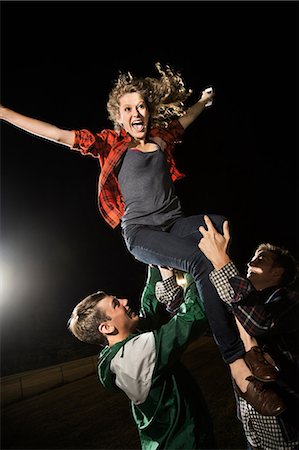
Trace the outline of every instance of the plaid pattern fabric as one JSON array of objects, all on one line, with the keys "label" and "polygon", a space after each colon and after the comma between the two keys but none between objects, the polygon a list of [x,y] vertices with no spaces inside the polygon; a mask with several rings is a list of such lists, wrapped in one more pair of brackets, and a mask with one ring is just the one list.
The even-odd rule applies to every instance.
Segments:
[{"label": "plaid pattern fabric", "polygon": [[[250,281],[240,276],[233,262],[231,262],[218,270],[213,270],[209,276],[217,291],[222,300],[227,304],[243,326],[246,331],[251,335],[255,336],[259,336],[271,328],[273,324],[273,316],[264,305],[277,301],[280,296],[282,289],[268,290],[264,292],[268,297],[266,302],[258,301],[256,297],[250,301],[250,293],[252,292],[256,295],[260,295],[253,286]],[[249,300],[244,302],[245,298]]]},{"label": "plaid pattern fabric", "polygon": [[230,305],[233,299],[234,295],[234,291],[229,283],[229,279],[238,274],[238,272],[233,262],[230,262],[218,270],[214,269],[209,275],[210,280],[215,287],[221,299],[226,303]]},{"label": "plaid pattern fabric", "polygon": [[157,300],[165,305],[167,310],[171,315],[171,316],[175,315],[178,311],[181,304],[184,300],[184,292],[182,287],[177,284],[175,274],[173,276],[165,280],[157,282],[155,288],[155,293]]},{"label": "plaid pattern fabric", "polygon": [[[258,413],[245,399],[238,397],[239,413],[243,426],[246,437],[250,445],[257,448],[265,450],[293,450],[298,449],[299,440],[292,440],[291,436],[288,437],[287,430],[281,421],[279,417],[269,416],[264,416]],[[283,428],[284,434],[282,431]]]},{"label": "plaid pattern fabric", "polygon": [[285,288],[269,288],[262,291],[256,291],[249,281],[239,276],[235,276],[229,281],[234,291],[235,295],[231,303],[232,309],[234,314],[242,324],[244,328],[249,334],[257,337],[264,334],[274,326],[276,314],[274,312],[273,305],[281,300],[282,296],[285,292]]},{"label": "plaid pattern fabric", "polygon": [[[94,133],[85,129],[74,130],[75,134],[73,149],[79,151],[84,155],[89,155],[99,159],[101,170],[98,183],[98,206],[101,213],[104,218],[109,225],[114,228],[119,224],[124,212],[124,203],[117,178],[114,170],[121,157],[127,149],[132,137],[122,129],[119,134],[113,130],[105,129],[100,132]],[[150,132],[150,137],[158,137],[164,141],[166,145],[164,149],[169,167],[173,182],[186,176],[180,172],[176,167],[173,155],[175,144],[179,142],[184,130],[178,120],[174,120],[169,123],[167,128],[153,128]]]},{"label": "plaid pattern fabric", "polygon": [[[270,340],[278,352],[288,353],[290,361],[296,361],[298,355],[292,354],[290,343],[284,340],[285,330],[294,331],[292,320],[296,321],[296,302],[289,302],[290,314],[288,318],[278,316],[287,312],[285,293],[285,289],[269,288],[257,292],[250,281],[240,276],[234,264],[231,262],[219,270],[214,270],[210,275],[210,279],[220,296],[250,335],[257,337],[261,336],[264,340],[274,326],[279,330],[275,341],[273,334]],[[299,448],[298,432],[289,423],[288,419],[282,417],[264,416],[260,414],[249,404],[235,393],[237,402],[238,416],[242,422],[247,440],[253,447],[264,450],[294,450]],[[288,384],[284,384],[284,391],[297,395]],[[283,328],[279,328],[278,321],[280,325]],[[285,376],[290,375],[285,372]]]}]

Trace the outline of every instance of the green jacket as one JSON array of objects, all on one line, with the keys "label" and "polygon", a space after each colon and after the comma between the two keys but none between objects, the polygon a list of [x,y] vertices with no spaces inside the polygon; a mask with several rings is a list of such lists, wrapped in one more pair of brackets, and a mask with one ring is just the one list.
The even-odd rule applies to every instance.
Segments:
[{"label": "green jacket", "polygon": [[[105,347],[99,355],[98,372],[101,383],[107,388],[123,390],[131,400],[131,406],[134,420],[138,428],[142,450],[167,449],[192,449],[209,448],[209,442],[212,434],[209,413],[199,388],[189,372],[180,362],[181,355],[193,337],[198,336],[206,330],[207,322],[204,313],[203,305],[192,280],[186,288],[184,299],[179,311],[171,320],[153,331],[144,331],[130,336],[126,339],[110,347]],[[157,325],[159,305],[155,296],[155,284],[161,278],[158,269],[149,268],[147,282],[141,298],[141,314],[147,318],[147,330],[150,318],[154,329]]]}]

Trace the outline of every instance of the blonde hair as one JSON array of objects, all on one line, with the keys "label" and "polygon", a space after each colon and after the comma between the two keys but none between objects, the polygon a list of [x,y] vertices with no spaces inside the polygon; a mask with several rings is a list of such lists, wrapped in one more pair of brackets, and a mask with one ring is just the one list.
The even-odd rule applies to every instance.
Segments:
[{"label": "blonde hair", "polygon": [[119,100],[124,94],[136,92],[140,94],[144,100],[149,110],[151,117],[151,126],[167,126],[167,123],[172,119],[180,117],[185,114],[185,103],[187,99],[192,93],[192,89],[187,89],[180,73],[175,71],[167,65],[164,70],[158,61],[155,66],[160,76],[159,78],[148,77],[142,78],[135,77],[129,72],[120,74],[113,87],[109,95],[107,107],[109,118],[113,123],[115,131],[119,132],[121,128],[116,119],[119,112]]}]

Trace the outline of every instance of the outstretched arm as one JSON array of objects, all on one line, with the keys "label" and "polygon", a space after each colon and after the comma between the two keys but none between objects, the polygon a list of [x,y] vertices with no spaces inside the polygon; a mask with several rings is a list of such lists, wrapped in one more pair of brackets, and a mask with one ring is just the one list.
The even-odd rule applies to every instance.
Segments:
[{"label": "outstretched arm", "polygon": [[5,121],[18,128],[28,132],[33,135],[41,137],[45,139],[71,147],[73,146],[75,134],[74,131],[61,129],[54,125],[32,118],[23,115],[1,105],[0,106],[0,118]]},{"label": "outstretched arm", "polygon": [[208,88],[204,90],[203,89],[200,99],[193,105],[189,108],[187,110],[185,114],[181,117],[178,120],[184,129],[186,129],[201,113],[205,108],[205,107],[210,105],[214,96],[214,92],[212,88]]}]

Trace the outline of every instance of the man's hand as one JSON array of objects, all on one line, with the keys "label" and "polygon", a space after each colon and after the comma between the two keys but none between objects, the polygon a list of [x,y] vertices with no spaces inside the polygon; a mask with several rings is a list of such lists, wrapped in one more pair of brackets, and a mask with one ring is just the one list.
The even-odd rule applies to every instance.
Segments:
[{"label": "man's hand", "polygon": [[230,235],[229,230],[228,221],[225,221],[223,225],[223,234],[218,233],[218,232],[213,225],[209,217],[205,215],[204,218],[207,229],[207,231],[204,226],[200,226],[199,230],[203,237],[201,239],[198,245],[199,248],[204,254],[211,262],[216,270],[220,269],[228,263],[230,259],[227,253],[227,249],[230,239]]},{"label": "man's hand", "polygon": [[177,313],[179,309],[181,304],[184,300],[184,291],[182,287],[178,285],[173,269],[169,267],[158,266],[162,277],[162,281],[157,281],[155,288],[155,294],[158,302],[162,303],[166,306],[166,310],[173,316]]},{"label": "man's hand", "polygon": [[159,269],[162,277],[162,280],[165,280],[173,276],[174,274],[174,272],[172,268],[163,266],[158,266]]}]

